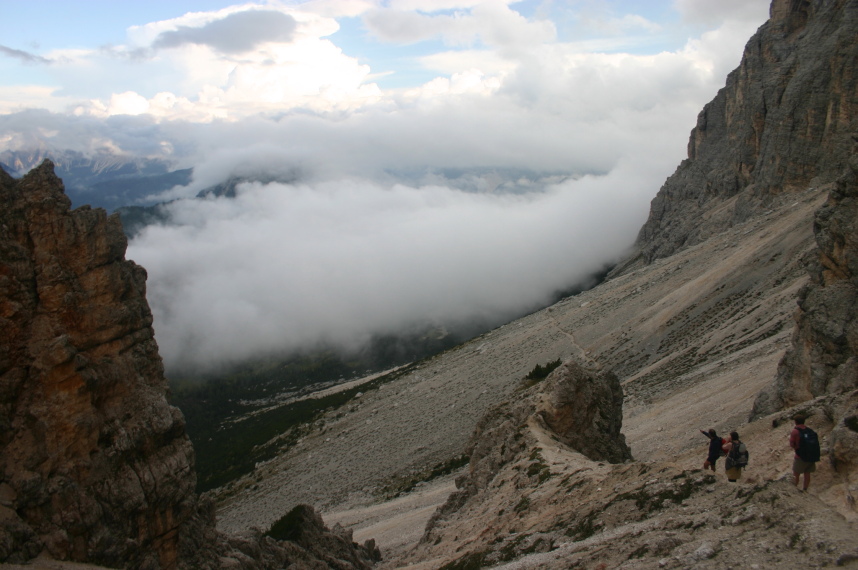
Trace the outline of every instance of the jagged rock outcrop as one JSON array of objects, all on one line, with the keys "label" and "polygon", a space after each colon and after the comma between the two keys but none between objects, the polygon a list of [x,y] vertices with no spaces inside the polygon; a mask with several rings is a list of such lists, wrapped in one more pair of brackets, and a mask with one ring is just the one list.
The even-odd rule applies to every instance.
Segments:
[{"label": "jagged rock outcrop", "polygon": [[[796,489],[789,481],[753,480],[740,484],[726,483],[720,473],[684,468],[666,461],[609,463],[599,460],[607,451],[591,449],[588,457],[563,443],[570,433],[565,427],[558,434],[549,424],[567,426],[568,430],[598,435],[584,423],[594,409],[613,410],[618,385],[608,390],[591,390],[590,383],[611,383],[610,374],[568,362],[541,386],[534,387],[511,403],[497,407],[482,420],[472,439],[470,472],[457,480],[458,491],[435,513],[418,545],[389,562],[386,568],[400,568],[414,564],[422,568],[473,568],[496,567],[512,560],[511,568],[527,569],[604,568],[635,568],[816,567],[846,564],[858,559],[853,529],[843,517],[832,513],[818,499]],[[628,458],[623,438],[606,437],[614,442],[612,452]],[[548,419],[553,412],[565,418],[559,424]]]},{"label": "jagged rock outcrop", "polygon": [[858,155],[854,155],[847,171],[837,182],[826,203],[816,214],[814,228],[818,251],[813,253],[808,261],[811,281],[800,291],[798,308],[795,315],[796,323],[790,347],[779,365],[777,378],[772,386],[760,394],[755,402],[754,415],[761,416],[827,394],[836,394],[858,389]]},{"label": "jagged rock outcrop", "polygon": [[858,41],[858,0],[773,0],[768,20],[747,43],[740,66],[729,75],[725,86],[701,112],[689,140],[688,155],[652,200],[650,217],[640,231],[636,245],[639,255],[624,267],[630,267],[672,254],[680,248],[699,242],[770,207],[783,194],[834,181],[844,169],[851,151],[851,135],[858,131]]},{"label": "jagged rock outcrop", "polygon": [[[505,403],[489,411],[478,423],[465,453],[470,457],[469,472],[455,482],[459,489],[439,512],[439,517],[456,511],[471,498],[487,490],[501,469],[517,460],[523,451],[532,445],[532,436],[527,435],[529,423],[550,434],[554,440],[594,461],[621,463],[632,458],[630,450],[621,431],[623,395],[618,378],[595,363],[582,364],[571,360],[564,363],[547,377],[545,381],[523,392],[512,403]],[[544,474],[544,469],[529,469],[521,475],[523,485],[540,479]]]},{"label": "jagged rock outcrop", "polygon": [[10,499],[4,519],[18,529],[0,559],[13,558],[16,551],[29,555],[44,548],[56,558],[145,567],[174,566],[178,557],[178,529],[195,511],[193,452],[180,412],[165,402],[166,384],[152,329],[152,318],[145,297],[145,270],[124,258],[126,242],[117,216],[107,217],[104,211],[82,208],[72,211],[51,163],[46,162],[18,182],[0,173],[0,200],[4,205],[0,218],[0,424],[0,481]]},{"label": "jagged rock outcrop", "polygon": [[543,400],[538,412],[547,425],[556,435],[558,440],[593,460],[621,463],[632,458],[624,436],[621,432],[622,423],[623,391],[616,375],[597,366],[586,367],[573,361],[567,361],[556,370],[547,381],[547,396]]},{"label": "jagged rock outcrop", "polygon": [[339,568],[368,568],[375,553],[371,546],[357,548],[343,532],[329,533],[318,519],[308,516],[311,540],[303,545],[259,537],[228,537],[216,532],[213,501],[196,496],[193,452],[181,412],[166,401],[167,385],[152,326],[152,317],[145,295],[146,270],[124,259],[126,243],[118,217],[87,206],[73,210],[48,160],[19,181],[0,170],[0,344],[0,562],[24,562],[45,550],[52,558],[126,568],[269,568],[301,562],[307,567],[330,567],[327,558],[335,557]]}]

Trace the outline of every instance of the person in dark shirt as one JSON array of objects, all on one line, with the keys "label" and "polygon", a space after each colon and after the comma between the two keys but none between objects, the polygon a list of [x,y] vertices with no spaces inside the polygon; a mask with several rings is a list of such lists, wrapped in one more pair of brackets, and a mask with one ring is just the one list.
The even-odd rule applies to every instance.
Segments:
[{"label": "person in dark shirt", "polygon": [[710,469],[714,472],[716,469],[715,465],[717,460],[722,454],[722,441],[714,429],[709,429],[708,431],[700,430],[702,434],[709,438],[710,440],[708,451],[708,455],[703,465],[703,470]]}]

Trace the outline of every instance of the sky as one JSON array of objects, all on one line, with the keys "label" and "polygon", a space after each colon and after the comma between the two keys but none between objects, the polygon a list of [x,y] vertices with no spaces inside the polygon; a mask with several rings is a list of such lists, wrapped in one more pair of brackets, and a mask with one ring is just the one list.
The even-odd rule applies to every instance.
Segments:
[{"label": "sky", "polygon": [[[75,151],[94,158],[155,159],[195,171],[190,184],[147,199],[170,202],[171,223],[149,228],[130,242],[127,257],[145,266],[158,343],[169,370],[206,366],[327,342],[354,348],[373,334],[394,332],[421,323],[449,324],[476,318],[498,319],[537,305],[627,254],[660,186],[686,156],[687,139],[698,113],[740,61],[744,44],[769,15],[766,0],[524,0],[321,0],[236,3],[211,0],[151,0],[147,2],[0,0],[0,152],[43,148],[52,152]],[[201,190],[235,176],[248,179],[235,198],[193,199]]]}]

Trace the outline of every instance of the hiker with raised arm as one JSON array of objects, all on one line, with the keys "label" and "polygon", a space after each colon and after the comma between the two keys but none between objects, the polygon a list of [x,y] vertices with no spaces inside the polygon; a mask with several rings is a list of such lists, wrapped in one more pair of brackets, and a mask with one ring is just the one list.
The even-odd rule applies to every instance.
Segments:
[{"label": "hiker with raised arm", "polygon": [[700,432],[710,439],[707,458],[704,462],[703,466],[703,470],[710,469],[714,472],[717,459],[722,456],[722,441],[714,429],[710,429],[707,431],[701,429]]},{"label": "hiker with raised arm", "polygon": [[815,464],[820,460],[820,447],[818,437],[815,431],[805,425],[806,417],[802,415],[797,415],[793,418],[795,425],[790,434],[789,441],[790,446],[795,452],[793,465],[794,485],[798,486],[801,474],[803,477],[803,491],[807,491],[811,480],[811,473],[815,472],[816,468]]}]

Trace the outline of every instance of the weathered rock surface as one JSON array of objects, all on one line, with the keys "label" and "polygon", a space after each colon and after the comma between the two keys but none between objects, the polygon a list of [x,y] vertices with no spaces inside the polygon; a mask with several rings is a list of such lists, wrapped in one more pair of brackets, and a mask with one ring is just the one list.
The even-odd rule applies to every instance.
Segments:
[{"label": "weathered rock surface", "polygon": [[838,180],[827,201],[818,211],[815,218],[814,229],[818,250],[809,256],[810,281],[800,292],[792,345],[779,365],[777,379],[771,387],[759,394],[753,412],[758,415],[766,414],[827,394],[844,393],[858,388],[858,155],[854,155],[847,172]]},{"label": "weathered rock surface", "polygon": [[701,112],[688,144],[688,155],[652,200],[650,216],[638,235],[636,264],[646,263],[703,240],[767,209],[778,195],[832,182],[842,173],[851,152],[851,135],[858,131],[858,75],[855,71],[858,54],[858,3],[854,0],[811,1],[773,0],[770,18],[747,43],[740,66],[729,75],[725,86]]},{"label": "weathered rock surface", "polygon": [[[497,408],[485,418],[474,435],[475,455],[469,473],[456,482],[463,485],[434,516],[418,546],[384,562],[383,568],[409,568],[416,570],[495,567],[513,569],[620,568],[793,568],[841,565],[858,559],[854,527],[816,498],[796,490],[788,477],[727,483],[722,475],[696,469],[684,469],[667,461],[612,464],[592,461],[560,441],[535,412],[523,419],[524,405],[516,402]],[[756,451],[764,451],[764,438],[754,438]]]},{"label": "weathered rock surface", "polygon": [[[469,474],[456,484],[463,487],[466,493],[472,495],[487,488],[499,469],[513,458],[522,450],[521,431],[531,420],[537,422],[550,432],[553,438],[592,460],[619,463],[631,459],[631,453],[621,432],[623,395],[617,376],[591,363],[586,366],[571,360],[564,363],[547,378],[543,384],[530,388],[527,392],[514,394],[514,403],[505,403],[492,410],[478,423],[465,452],[470,458]],[[528,476],[540,476],[539,472],[529,472]]]},{"label": "weathered rock surface", "polygon": [[[521,454],[530,447],[526,433],[528,424],[535,424],[550,435],[552,439],[592,460],[620,463],[631,459],[631,453],[621,432],[623,395],[618,378],[592,362],[583,364],[570,359],[549,375],[543,383],[515,393],[513,400],[502,404],[487,413],[478,424],[465,451],[470,459],[468,473],[456,480],[459,489],[438,512],[440,517],[459,510],[476,495],[494,492],[489,490],[498,473],[508,465],[521,459]],[[518,475],[517,486],[529,486],[534,481],[541,481],[550,476],[550,470],[537,458],[540,450],[534,449],[531,454],[532,463]],[[432,522],[424,540],[432,540]]]},{"label": "weathered rock surface", "polygon": [[145,270],[124,259],[125,240],[117,217],[107,217],[104,211],[81,208],[73,212],[48,161],[19,182],[0,172],[0,200],[4,205],[0,227],[0,455],[0,481],[8,496],[3,528],[9,529],[0,560],[31,557],[44,548],[56,558],[145,567],[174,567],[178,558],[179,528],[195,511],[193,451],[185,432],[181,413],[165,401],[166,383],[153,334],[152,319],[145,297]]},{"label": "weathered rock surface", "polygon": [[585,365],[572,361],[567,361],[548,377],[544,390],[548,394],[536,411],[556,436],[559,441],[593,460],[620,463],[633,458],[621,432],[622,422],[623,391],[616,375],[599,367],[594,361]]},{"label": "weathered rock surface", "polygon": [[271,568],[299,561],[307,567],[331,567],[326,558],[338,558],[337,568],[368,568],[374,549],[354,546],[346,532],[329,533],[318,518],[306,517],[312,531],[303,545],[256,536],[231,538],[215,531],[214,502],[196,496],[193,449],[186,434],[181,412],[166,402],[167,386],[145,295],[145,270],[124,258],[126,242],[117,216],[108,217],[103,210],[84,207],[72,211],[51,163],[47,161],[19,181],[0,170],[0,352],[0,562],[23,563],[45,551],[51,558],[126,568]]}]

